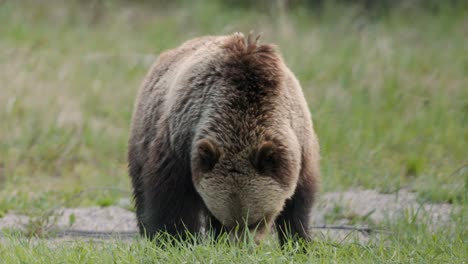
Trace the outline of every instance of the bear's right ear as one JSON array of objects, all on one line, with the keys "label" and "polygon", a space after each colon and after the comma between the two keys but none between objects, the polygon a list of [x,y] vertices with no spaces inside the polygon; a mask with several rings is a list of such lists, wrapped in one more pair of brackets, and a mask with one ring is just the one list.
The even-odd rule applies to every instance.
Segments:
[{"label": "bear's right ear", "polygon": [[201,171],[204,172],[208,172],[212,170],[218,161],[220,156],[220,152],[214,143],[207,139],[202,139],[197,143],[196,148],[197,153],[196,151],[198,165]]}]

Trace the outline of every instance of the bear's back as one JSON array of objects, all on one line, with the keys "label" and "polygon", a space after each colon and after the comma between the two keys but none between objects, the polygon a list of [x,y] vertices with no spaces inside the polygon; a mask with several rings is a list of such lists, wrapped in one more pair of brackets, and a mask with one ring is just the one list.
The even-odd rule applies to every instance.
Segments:
[{"label": "bear's back", "polygon": [[[216,86],[212,84],[225,77],[216,73],[220,71],[215,67],[224,67],[223,61],[228,54],[242,52],[250,47],[238,42],[240,36],[241,42],[248,41],[241,35],[229,36],[208,36],[196,38],[186,42],[177,48],[162,53],[153,65],[144,80],[138,94],[132,119],[131,137],[129,143],[129,151],[134,151],[142,162],[146,161],[146,154],[151,141],[156,139],[158,133],[164,132],[170,134],[165,139],[170,141],[173,148],[178,151],[186,151],[189,147],[193,132],[207,103],[207,93],[211,93],[207,87]],[[313,130],[309,111],[299,83],[293,73],[283,64],[282,59],[273,52],[270,53],[275,55],[274,60],[278,59],[279,73],[282,77],[282,95],[279,103],[280,119],[287,119],[295,133],[299,137],[299,141],[315,139],[315,134]],[[271,46],[257,46],[262,48]],[[270,51],[265,52],[268,56]]]},{"label": "bear's back", "polygon": [[140,88],[135,102],[135,106],[132,119],[131,132],[129,143],[129,151],[134,153],[133,157],[138,157],[142,163],[146,161],[146,155],[149,145],[163,125],[161,123],[163,119],[167,121],[171,113],[175,101],[183,99],[183,94],[175,94],[178,89],[174,83],[183,75],[185,70],[198,62],[195,61],[202,61],[209,56],[216,47],[221,37],[206,36],[190,40],[178,47],[161,53],[145,77]]}]

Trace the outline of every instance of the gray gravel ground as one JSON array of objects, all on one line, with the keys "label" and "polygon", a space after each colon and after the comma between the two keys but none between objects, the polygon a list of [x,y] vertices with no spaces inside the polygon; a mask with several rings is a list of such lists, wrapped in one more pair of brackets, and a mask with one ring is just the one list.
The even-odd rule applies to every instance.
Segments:
[{"label": "gray gravel ground", "polygon": [[[362,227],[402,217],[406,214],[418,212],[418,221],[427,223],[432,228],[440,228],[450,224],[450,215],[456,208],[449,204],[421,204],[417,202],[415,193],[401,191],[396,194],[381,194],[374,190],[361,190],[357,189],[344,192],[333,192],[321,194],[320,198],[311,217],[312,224],[317,228],[312,229],[317,238],[328,239],[340,242],[357,239],[362,242],[366,242],[373,238],[377,238],[384,234],[318,228],[324,225],[350,225]],[[48,238],[52,244],[65,240],[70,241],[88,239],[107,239],[111,238],[126,239],[133,239],[136,235],[137,227],[134,213],[122,208],[128,206],[131,200],[123,199],[115,206],[106,207],[70,208],[59,209],[54,214],[56,218],[49,227],[56,231],[52,237]],[[2,230],[24,230],[29,220],[27,216],[10,213],[0,219],[0,241],[2,241]]]}]

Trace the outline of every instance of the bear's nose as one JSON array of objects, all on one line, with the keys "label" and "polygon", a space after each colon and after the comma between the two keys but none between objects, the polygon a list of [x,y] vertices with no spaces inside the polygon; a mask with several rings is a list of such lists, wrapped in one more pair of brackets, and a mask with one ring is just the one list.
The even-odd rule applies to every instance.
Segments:
[{"label": "bear's nose", "polygon": [[231,193],[230,196],[230,207],[229,209],[232,222],[240,226],[245,227],[245,225],[248,225],[248,228],[254,228],[258,225],[259,221],[260,220],[254,219],[252,219],[252,215],[249,214],[255,212],[249,212],[249,208],[246,203],[246,202],[242,200],[241,195],[243,194],[235,193]]},{"label": "bear's nose", "polygon": [[253,231],[259,227],[262,221],[263,220],[258,220],[260,221],[257,221],[251,224],[248,224],[248,229],[251,231]]}]

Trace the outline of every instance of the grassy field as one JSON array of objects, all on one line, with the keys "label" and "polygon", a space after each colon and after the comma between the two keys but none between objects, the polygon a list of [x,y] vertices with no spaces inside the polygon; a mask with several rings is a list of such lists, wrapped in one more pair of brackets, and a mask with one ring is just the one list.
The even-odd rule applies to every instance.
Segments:
[{"label": "grassy field", "polygon": [[[286,13],[274,10],[238,9],[221,5],[216,1],[197,1],[185,6],[158,6],[141,3],[110,1],[26,1],[0,1],[0,216],[12,211],[34,215],[57,206],[111,205],[130,194],[130,183],[126,168],[126,146],[133,103],[137,89],[149,66],[158,53],[193,37],[208,34],[229,34],[236,31],[263,32],[262,41],[277,43],[285,59],[300,80],[309,103],[322,148],[322,191],[337,191],[355,187],[371,188],[384,192],[394,192],[401,188],[416,191],[422,201],[452,203],[466,209],[468,194],[468,8],[464,6],[432,14],[415,9],[401,9],[381,18],[369,17],[352,7],[326,6],[320,16],[298,7]],[[253,250],[223,245],[202,245],[194,247],[162,249],[143,241],[130,245],[118,242],[103,246],[103,251],[96,252],[91,244],[62,245],[56,250],[42,244],[32,245],[13,237],[8,245],[0,244],[0,262],[93,262],[102,257],[105,262],[145,262],[153,257],[159,262],[230,262],[305,262],[315,259],[325,262],[331,258],[339,262],[419,262],[460,263],[467,260],[467,234],[464,214],[453,215],[453,223],[460,223],[454,232],[429,233],[428,228],[405,220],[387,225],[399,234],[379,243],[335,245],[322,240],[312,246],[312,254],[285,255],[269,246]]]},{"label": "grassy field", "polygon": [[463,237],[463,225],[455,229],[456,235],[448,236],[446,232],[430,233],[425,227],[412,224],[410,220],[392,223],[392,228],[399,231],[385,240],[371,241],[367,244],[353,243],[340,244],[332,241],[320,240],[305,246],[308,250],[306,254],[302,251],[303,247],[291,244],[281,251],[276,244],[264,244],[257,246],[250,243],[234,246],[224,241],[217,243],[205,243],[159,247],[145,240],[137,240],[130,243],[117,240],[112,243],[103,243],[98,241],[93,243],[86,242],[64,243],[53,246],[48,245],[43,241],[32,243],[24,239],[12,238],[7,244],[0,244],[0,263],[56,263],[445,263],[466,263],[468,255],[466,251],[466,236]]}]

